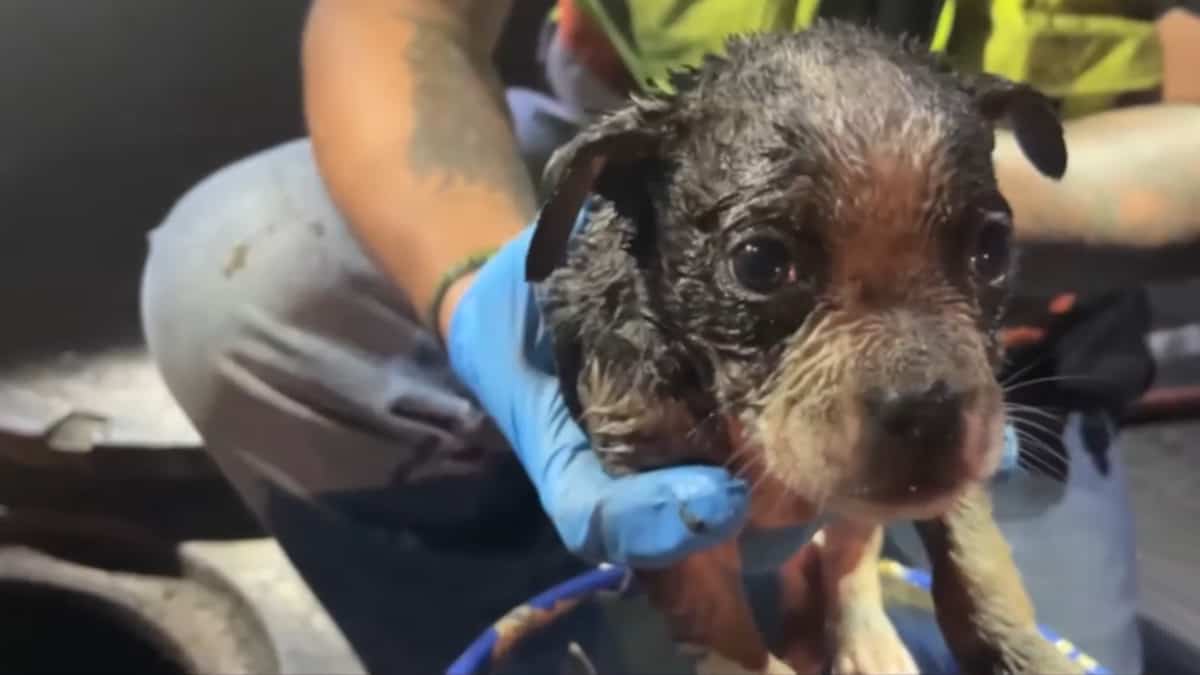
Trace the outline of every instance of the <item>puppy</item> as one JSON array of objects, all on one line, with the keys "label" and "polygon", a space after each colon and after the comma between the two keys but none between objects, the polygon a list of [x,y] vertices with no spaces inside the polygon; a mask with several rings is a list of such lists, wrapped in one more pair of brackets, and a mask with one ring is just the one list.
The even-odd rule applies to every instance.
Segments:
[{"label": "puppy", "polygon": [[[983,484],[996,468],[1003,444],[1003,396],[994,374],[1002,355],[997,333],[1012,273],[1011,212],[997,185],[991,158],[996,124],[1007,120],[1027,159],[1043,174],[1058,179],[1067,168],[1062,129],[1049,102],[1035,90],[996,77],[956,75],[924,48],[844,23],[821,22],[805,32],[748,36],[730,39],[725,53],[677,75],[671,93],[637,98],[589,127],[556,153],[545,171],[550,195],[540,214],[525,273],[538,289],[567,401],[609,471],[620,474],[701,461],[729,466],[753,484],[749,528],[797,524],[825,512],[837,519],[783,568],[786,639],[770,651],[756,628],[741,587],[738,549],[732,541],[663,570],[642,570],[639,577],[681,641],[699,643],[748,671],[818,672],[827,662],[842,673],[914,672],[913,663],[883,611],[876,566],[883,522],[915,518],[932,561],[938,621],[964,673],[1080,672],[1037,634],[1034,613],[990,510]],[[830,643],[813,650],[813,611],[824,614]],[[706,525],[681,512],[695,529]]]}]

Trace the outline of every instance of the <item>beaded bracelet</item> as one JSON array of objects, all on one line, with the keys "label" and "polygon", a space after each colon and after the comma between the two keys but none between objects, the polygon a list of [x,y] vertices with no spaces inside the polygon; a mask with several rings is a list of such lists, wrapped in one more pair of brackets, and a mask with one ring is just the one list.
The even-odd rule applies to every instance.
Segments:
[{"label": "beaded bracelet", "polygon": [[480,269],[499,249],[493,248],[472,254],[454,265],[442,275],[436,288],[427,315],[428,323],[438,340],[445,346],[445,341],[439,328],[441,309],[447,293],[452,285],[463,277]]}]

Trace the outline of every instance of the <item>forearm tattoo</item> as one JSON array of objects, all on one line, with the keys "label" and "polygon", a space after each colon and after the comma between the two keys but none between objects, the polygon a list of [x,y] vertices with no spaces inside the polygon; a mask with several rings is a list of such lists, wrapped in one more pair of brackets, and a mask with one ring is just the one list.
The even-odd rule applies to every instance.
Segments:
[{"label": "forearm tattoo", "polygon": [[413,128],[407,151],[410,168],[415,176],[432,181],[439,192],[475,188],[505,195],[526,215],[533,215],[534,204],[531,180],[519,155],[508,118],[507,108],[500,84],[485,50],[466,47],[471,38],[456,36],[443,26],[417,23],[405,50],[413,78]]}]

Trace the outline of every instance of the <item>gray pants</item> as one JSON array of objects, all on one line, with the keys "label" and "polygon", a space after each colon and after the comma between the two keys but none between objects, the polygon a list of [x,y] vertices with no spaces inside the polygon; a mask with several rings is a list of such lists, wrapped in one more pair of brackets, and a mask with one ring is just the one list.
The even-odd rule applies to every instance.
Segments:
[{"label": "gray pants", "polygon": [[[143,318],[149,346],[172,392],[206,441],[209,452],[245,500],[276,537],[373,672],[438,672],[471,637],[510,606],[581,568],[559,546],[519,466],[480,408],[455,380],[437,343],[419,324],[413,308],[370,264],[332,203],[316,171],[308,142],[296,140],[221,169],[186,194],[152,235],[142,292]],[[1102,477],[1082,447],[1076,418],[1065,431],[1073,467],[1066,486],[1030,476],[1015,477],[996,485],[997,513],[1043,620],[1117,673],[1140,673],[1140,644],[1135,623],[1134,550],[1124,474],[1117,448],[1110,449],[1114,471]],[[568,125],[526,93],[509,97],[534,169]],[[910,530],[894,532],[900,549],[912,552]]]}]

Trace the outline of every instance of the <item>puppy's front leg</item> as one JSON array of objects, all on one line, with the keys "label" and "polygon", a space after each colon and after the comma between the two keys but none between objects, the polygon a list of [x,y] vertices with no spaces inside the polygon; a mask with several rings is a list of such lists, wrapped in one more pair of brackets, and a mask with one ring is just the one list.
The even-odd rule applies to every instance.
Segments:
[{"label": "puppy's front leg", "polygon": [[1029,673],[1083,673],[1083,669],[1069,660],[1056,648],[1041,637],[1037,627],[1034,607],[1025,590],[1008,545],[992,516],[991,500],[984,485],[971,486],[951,511],[940,519],[919,523],[918,529],[932,564],[932,592],[939,625],[961,671],[969,675],[983,675]]},{"label": "puppy's front leg", "polygon": [[698,668],[701,672],[708,670],[726,675],[742,673],[792,675],[792,670],[769,654],[755,621],[744,589],[740,554],[735,539],[692,555],[672,566],[661,570],[639,570],[637,574],[640,583],[645,587],[651,604],[665,616],[676,642],[710,648],[714,653]]},{"label": "puppy's front leg", "polygon": [[878,564],[882,545],[883,530],[882,526],[839,520],[826,527],[814,540],[821,552],[821,568],[825,595],[831,615],[833,654],[833,673],[840,675],[893,675],[918,673],[915,663],[885,611]]}]

